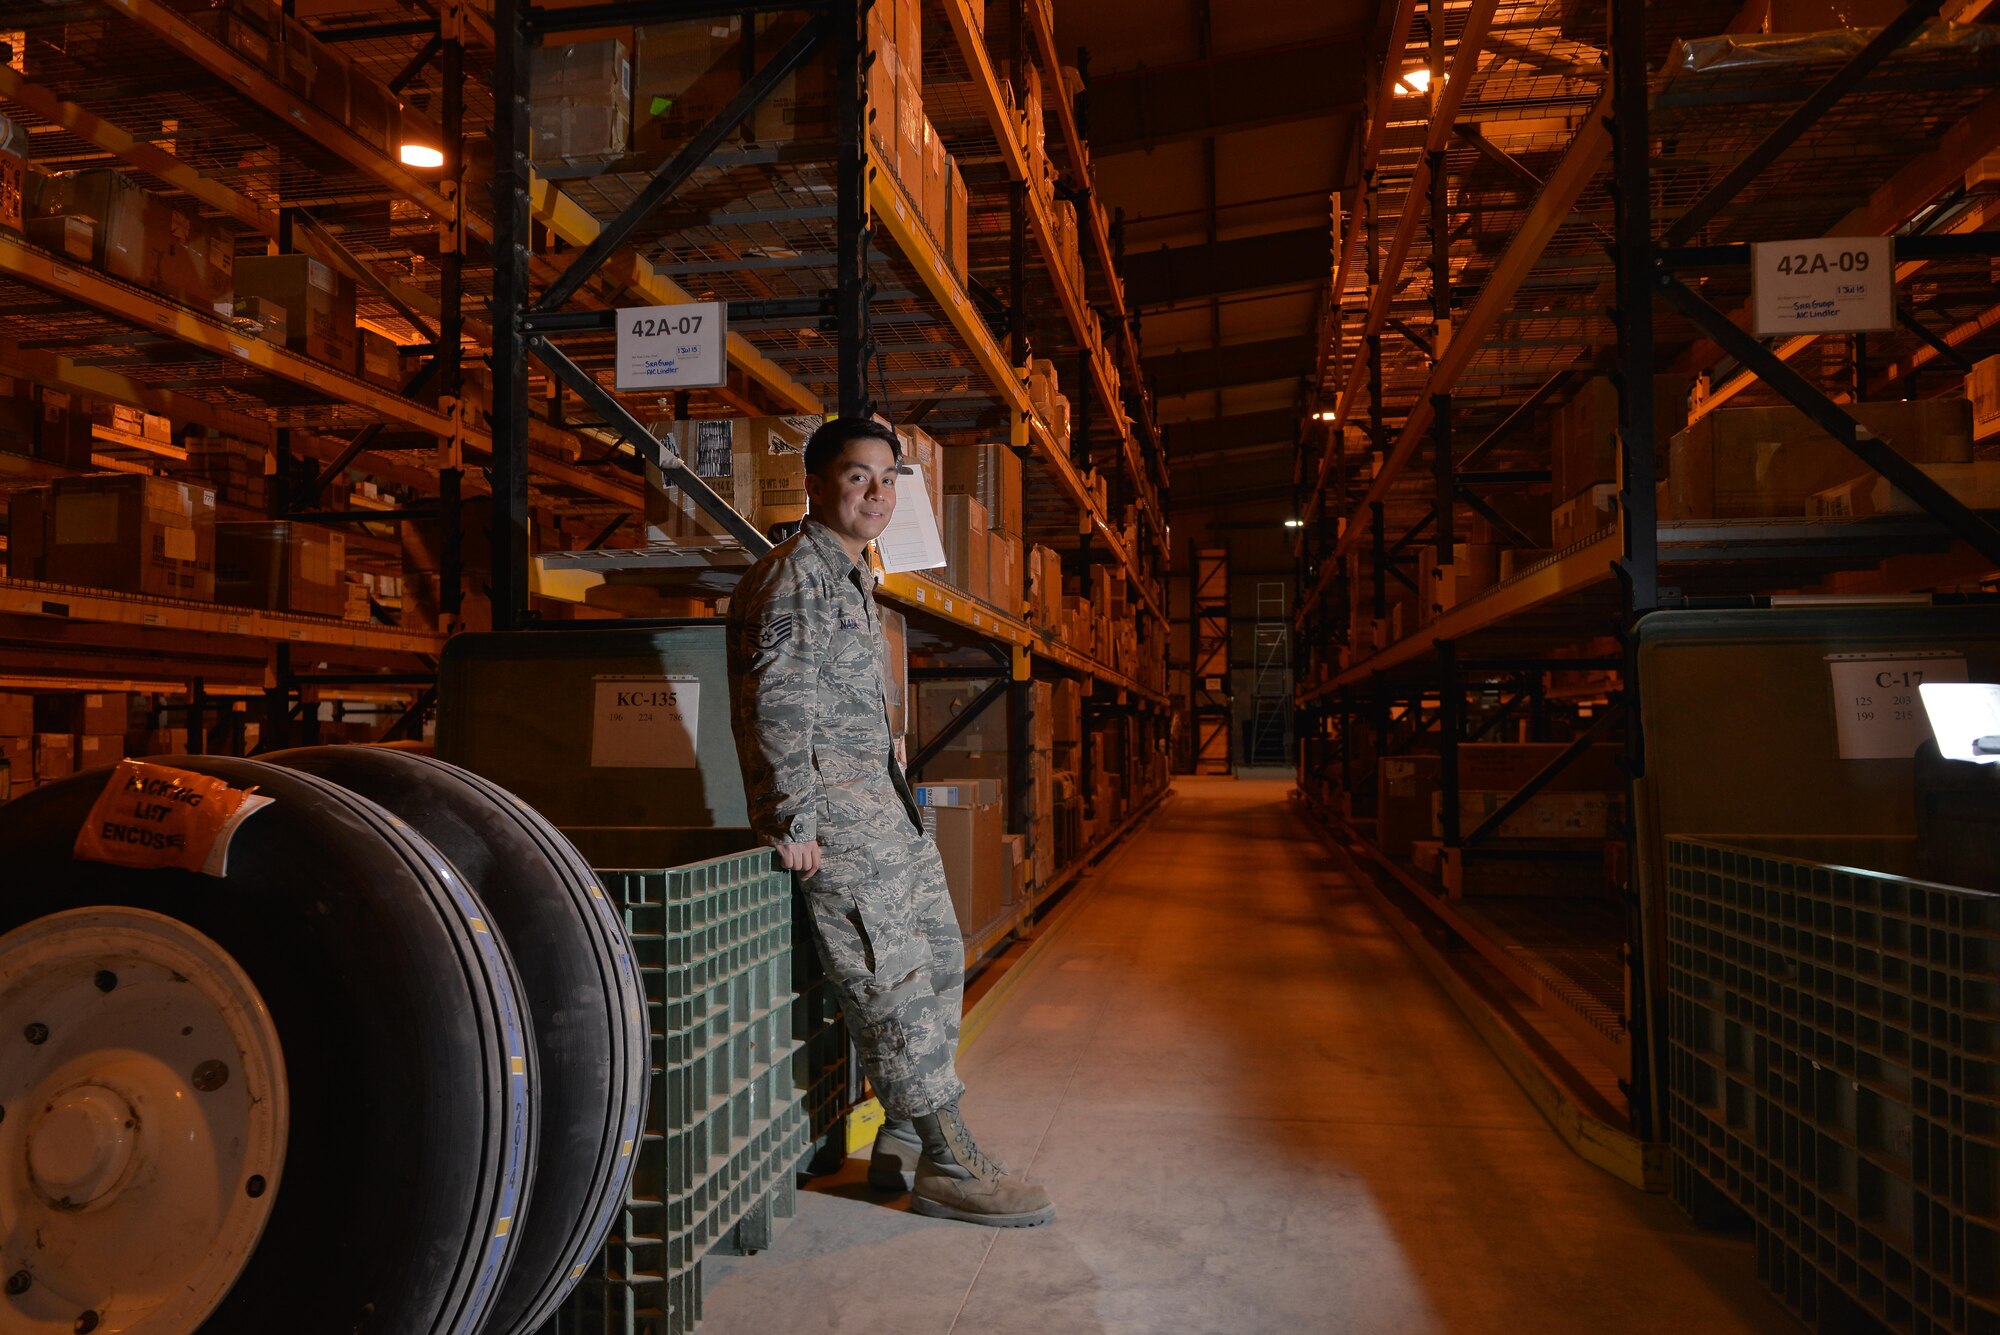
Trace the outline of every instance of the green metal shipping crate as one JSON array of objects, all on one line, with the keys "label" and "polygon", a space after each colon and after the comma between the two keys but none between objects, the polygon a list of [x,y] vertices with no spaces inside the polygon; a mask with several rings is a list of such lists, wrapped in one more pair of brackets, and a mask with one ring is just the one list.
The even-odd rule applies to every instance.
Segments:
[{"label": "green metal shipping crate", "polygon": [[624,913],[646,987],[654,1064],[647,1122],[639,1143],[633,1184],[612,1238],[557,1317],[556,1335],[687,1335],[700,1322],[701,1260],[717,1248],[750,1249],[766,1246],[796,1205],[794,1176],[812,1144],[808,1092],[826,1077],[808,1063],[811,1024],[802,1024],[793,987],[794,886],[766,849],[670,870],[600,871],[600,881]]},{"label": "green metal shipping crate", "polygon": [[1670,1105],[1675,1197],[1699,1219],[1731,1206],[1754,1222],[1759,1276],[1792,1311],[1818,1329],[1862,1329],[1879,1323],[1898,1331],[1987,1335],[2000,1331],[2000,897],[1868,869],[1870,864],[1905,867],[1915,862],[1912,839],[1852,837],[1834,841],[1671,838],[1667,843]]}]

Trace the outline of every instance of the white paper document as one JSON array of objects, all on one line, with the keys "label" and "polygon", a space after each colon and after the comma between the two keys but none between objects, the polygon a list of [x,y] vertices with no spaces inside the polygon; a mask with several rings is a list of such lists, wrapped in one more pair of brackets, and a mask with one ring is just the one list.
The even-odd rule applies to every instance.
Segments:
[{"label": "white paper document", "polygon": [[1988,745],[2000,748],[2000,684],[1982,683],[1926,683],[1919,687],[1921,699],[1941,755],[1945,758],[1987,764],[2000,763],[2000,750],[1984,751],[1977,748],[1981,739],[1988,739]]},{"label": "white paper document", "polygon": [[891,573],[935,569],[948,565],[935,515],[931,508],[926,482],[920,466],[909,463],[901,468],[897,483],[898,503],[889,525],[876,541],[884,572]]}]

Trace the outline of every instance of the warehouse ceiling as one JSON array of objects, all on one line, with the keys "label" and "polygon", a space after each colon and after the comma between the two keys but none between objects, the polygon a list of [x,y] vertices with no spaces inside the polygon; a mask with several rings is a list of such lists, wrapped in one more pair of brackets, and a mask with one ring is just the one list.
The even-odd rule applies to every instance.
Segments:
[{"label": "warehouse ceiling", "polygon": [[1169,510],[1186,518],[1227,510],[1229,519],[1278,521],[1292,513],[1292,449],[1312,366],[1315,317],[1330,270],[1330,195],[1353,184],[1356,136],[1364,100],[1364,74],[1378,0],[1335,0],[1300,6],[1218,0],[1068,0],[1056,7],[1057,43],[1066,55],[1085,53],[1084,126],[1105,204],[1120,215],[1128,295],[1140,314],[1147,377],[1158,397],[1158,415],[1173,474]]}]

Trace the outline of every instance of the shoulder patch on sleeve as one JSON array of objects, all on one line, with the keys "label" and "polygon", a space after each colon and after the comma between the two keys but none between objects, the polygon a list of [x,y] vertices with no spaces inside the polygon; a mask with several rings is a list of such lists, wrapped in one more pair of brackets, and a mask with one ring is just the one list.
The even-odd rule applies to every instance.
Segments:
[{"label": "shoulder patch on sleeve", "polygon": [[757,644],[760,649],[770,650],[787,643],[793,638],[796,627],[796,615],[786,611],[771,617],[762,624],[757,633]]}]

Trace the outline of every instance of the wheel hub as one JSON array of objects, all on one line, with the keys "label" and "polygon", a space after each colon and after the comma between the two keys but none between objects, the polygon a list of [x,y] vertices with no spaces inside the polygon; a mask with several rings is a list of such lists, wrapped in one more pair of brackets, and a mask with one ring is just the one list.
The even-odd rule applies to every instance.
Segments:
[{"label": "wheel hub", "polygon": [[64,1335],[89,1328],[129,1335],[191,1335],[226,1296],[254,1251],[277,1195],[288,1124],[288,1089],[277,1031],[253,983],[227,951],[183,922],[142,910],[92,907],[41,918],[0,937],[0,1165],[0,1216],[0,1329],[12,1335]]},{"label": "wheel hub", "polygon": [[35,1118],[27,1135],[27,1159],[31,1181],[47,1202],[58,1209],[82,1209],[115,1194],[132,1164],[137,1114],[128,1101],[116,1091],[97,1084],[84,1084],[61,1095]]}]

